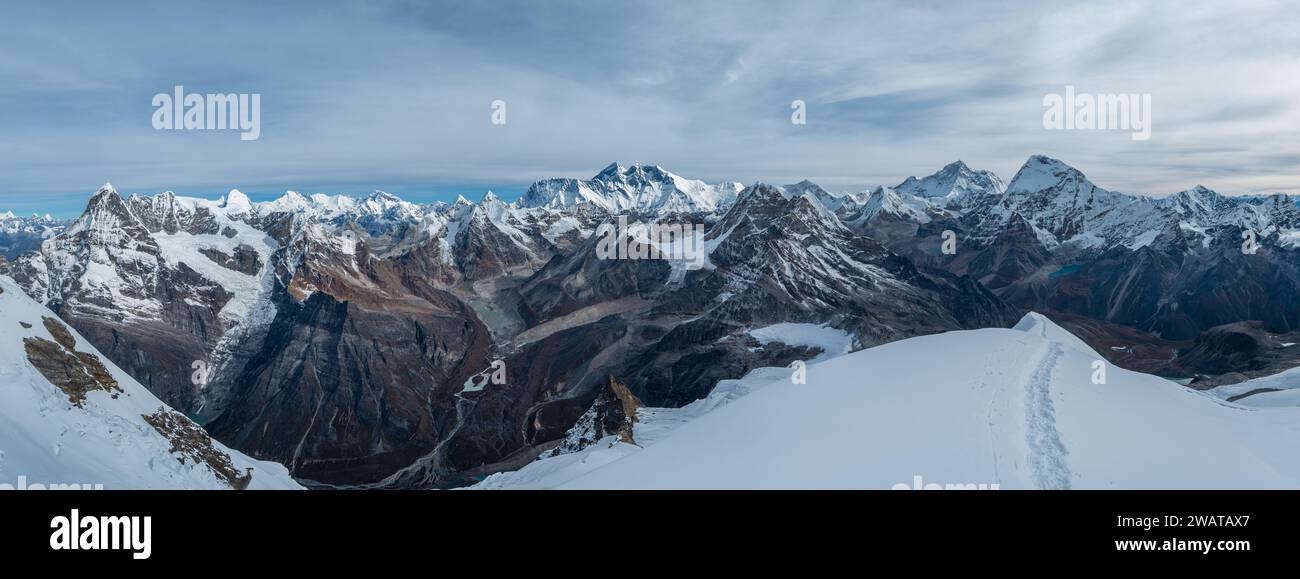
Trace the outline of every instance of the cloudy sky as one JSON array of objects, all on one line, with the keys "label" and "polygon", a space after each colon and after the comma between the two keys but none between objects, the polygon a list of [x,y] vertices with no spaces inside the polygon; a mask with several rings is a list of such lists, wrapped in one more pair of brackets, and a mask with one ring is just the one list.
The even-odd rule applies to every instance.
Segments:
[{"label": "cloudy sky", "polygon": [[[833,190],[854,190],[928,174],[956,158],[1009,179],[1029,154],[1046,153],[1080,168],[1103,188],[1164,195],[1200,183],[1229,193],[1300,191],[1300,11],[1282,2],[1072,2],[676,2],[672,1],[254,2],[68,3],[57,1],[6,6],[0,37],[0,210],[75,215],[98,184],[111,180],[122,192],[154,193],[165,190],[214,198],[233,187],[264,199],[286,191],[364,194],[378,188],[420,201],[495,190],[511,198],[542,176],[590,177],[609,162],[658,164],[690,179],[787,182],[809,178]],[[233,131],[156,131],[151,124],[153,96],[179,85],[198,93],[260,93],[262,138],[245,142]],[[1153,135],[1136,142],[1124,131],[1050,131],[1043,128],[1044,96],[1070,85],[1085,93],[1150,93]],[[791,124],[791,101],[807,104],[807,124]],[[491,102],[506,102],[507,123],[493,126]]]}]

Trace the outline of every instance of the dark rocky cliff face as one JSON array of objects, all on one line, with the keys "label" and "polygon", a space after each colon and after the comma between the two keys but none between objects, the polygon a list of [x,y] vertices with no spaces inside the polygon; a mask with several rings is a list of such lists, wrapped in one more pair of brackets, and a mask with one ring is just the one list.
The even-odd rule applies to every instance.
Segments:
[{"label": "dark rocky cliff face", "polygon": [[1259,320],[1271,332],[1288,332],[1300,329],[1295,304],[1300,303],[1300,259],[1295,251],[1269,247],[1254,255],[1244,255],[1237,243],[1216,243],[1193,252],[1174,244],[1163,245],[1160,237],[1154,244],[1134,250],[1115,248],[1095,256],[1077,258],[1077,264],[1062,266],[1057,274],[1015,282],[1016,292],[1001,292],[1009,301],[1024,308],[1076,314],[1132,327],[1170,340],[1190,340],[1212,327],[1241,320]]},{"label": "dark rocky cliff face", "polygon": [[488,366],[489,340],[486,329],[463,303],[446,293],[434,300],[409,298],[398,300],[340,301],[320,291],[301,303],[282,302],[263,345],[236,377],[231,407],[208,426],[215,436],[255,456],[275,460],[288,466],[296,477],[333,484],[372,483],[413,462],[441,442],[455,416],[456,394],[465,379]]}]

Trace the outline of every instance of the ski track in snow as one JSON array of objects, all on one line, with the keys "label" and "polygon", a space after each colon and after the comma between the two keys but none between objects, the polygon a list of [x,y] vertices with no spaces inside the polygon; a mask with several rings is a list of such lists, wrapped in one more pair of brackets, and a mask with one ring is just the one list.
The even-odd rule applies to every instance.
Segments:
[{"label": "ski track in snow", "polygon": [[1056,426],[1050,387],[1051,377],[1057,363],[1064,353],[1062,345],[1058,343],[1051,343],[1046,353],[1042,355],[1025,386],[1025,434],[1028,451],[1027,461],[1033,481],[1039,489],[1068,490],[1071,486],[1070,472],[1066,459],[1067,454]]}]

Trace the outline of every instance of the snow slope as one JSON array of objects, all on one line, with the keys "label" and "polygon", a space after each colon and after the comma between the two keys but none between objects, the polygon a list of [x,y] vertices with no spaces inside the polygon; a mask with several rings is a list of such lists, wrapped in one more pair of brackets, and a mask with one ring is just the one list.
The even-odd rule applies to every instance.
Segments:
[{"label": "snow slope", "polygon": [[819,348],[823,351],[809,362],[818,362],[848,353],[855,347],[855,341],[852,335],[847,332],[831,327],[826,324],[792,323],[780,323],[761,328],[753,329],[747,332],[764,345],[775,342],[799,346],[809,346]]},{"label": "snow slope", "polygon": [[[806,384],[792,384],[787,369],[762,369],[716,390],[728,403],[676,410],[642,409],[634,435],[641,447],[604,440],[574,455],[560,455],[484,481],[483,488],[662,489],[742,489],[797,488],[885,489],[912,484],[918,475],[925,483],[998,485],[1003,489],[1157,488],[1300,488],[1300,457],[1293,451],[1300,442],[1300,408],[1253,409],[1225,402],[1162,379],[1105,364],[1106,383],[1093,384],[1093,363],[1102,358],[1044,316],[1029,314],[1014,329],[986,329],[945,333],[903,340],[808,365]],[[677,412],[678,423],[667,429],[659,412]]]},{"label": "snow slope", "polygon": [[1235,384],[1220,386],[1207,391],[1207,394],[1224,400],[1254,391],[1266,389],[1271,391],[1258,392],[1238,399],[1236,403],[1247,406],[1264,408],[1279,407],[1300,407],[1300,366],[1277,374],[1262,377]]},{"label": "snow slope", "polygon": [[[32,363],[26,348],[28,340],[60,341],[42,319],[58,320],[54,314],[25,295],[10,278],[0,277],[0,372],[0,485],[19,486],[20,477],[28,484],[92,484],[108,489],[231,489],[231,485],[220,478],[208,464],[172,452],[173,442],[145,419],[162,411],[183,427],[196,426],[173,413],[151,393],[99,353],[72,329],[67,328],[75,342],[75,351],[96,356],[121,391],[93,390],[78,404],[43,375]],[[249,489],[301,489],[280,464],[254,460],[211,440],[213,454],[225,454],[234,470],[243,473],[253,468]]]}]

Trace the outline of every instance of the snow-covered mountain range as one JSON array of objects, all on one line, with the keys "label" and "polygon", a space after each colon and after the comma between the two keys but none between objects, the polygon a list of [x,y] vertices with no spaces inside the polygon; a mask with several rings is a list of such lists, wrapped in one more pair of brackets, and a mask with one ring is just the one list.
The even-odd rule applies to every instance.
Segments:
[{"label": "snow-covered mountain range", "polygon": [[[1242,345],[1284,343],[1300,330],[1300,211],[1293,196],[1225,196],[1201,187],[1162,198],[1107,192],[1061,161],[1034,155],[1009,182],[956,161],[933,175],[867,191],[831,193],[809,180],[787,185],[706,184],[651,166],[613,164],[590,179],[545,179],[512,204],[489,192],[476,201],[417,205],[380,191],[363,198],[290,192],[272,201],[254,202],[237,190],[214,200],[163,194],[123,196],[109,184],[97,190],[80,217],[4,265],[4,274],[165,403],[197,419],[215,438],[256,458],[282,462],[299,481],[334,487],[448,487],[524,466],[543,453],[584,446],[568,440],[576,425],[590,423],[593,407],[614,408],[630,397],[653,408],[686,408],[756,368],[779,367],[825,353],[827,346],[759,339],[755,330],[792,323],[839,332],[857,349],[933,334],[1010,326],[1027,310],[1047,312],[1116,365],[1197,380],[1200,389],[1253,378],[1300,363],[1287,349]],[[623,215],[639,221],[704,225],[699,269],[674,260],[602,258],[596,231]],[[505,384],[475,382],[498,361],[510,370]],[[1223,325],[1251,321],[1248,341]],[[620,431],[612,418],[608,429],[587,425],[585,433]],[[1246,234],[1259,246],[1254,254],[1241,251]],[[197,362],[212,370],[201,381],[193,377]],[[947,237],[955,239],[955,252],[940,250]]]},{"label": "snow-covered mountain range", "polygon": [[38,248],[43,241],[60,233],[66,225],[64,221],[57,220],[47,215],[38,215],[34,214],[29,217],[16,216],[12,211],[0,213],[0,255],[7,259],[12,259],[24,253]]}]

